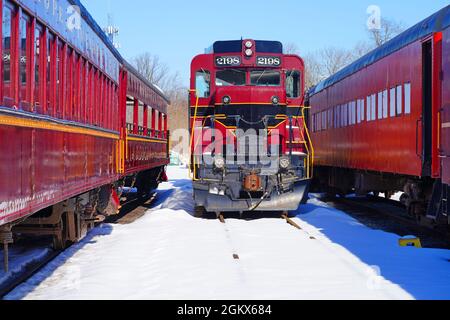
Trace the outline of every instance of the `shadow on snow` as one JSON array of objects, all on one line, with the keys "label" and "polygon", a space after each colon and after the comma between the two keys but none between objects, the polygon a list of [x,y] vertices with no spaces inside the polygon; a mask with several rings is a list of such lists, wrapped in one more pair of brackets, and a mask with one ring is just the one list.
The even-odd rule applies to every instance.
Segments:
[{"label": "shadow on snow", "polygon": [[36,274],[25,282],[4,298],[6,300],[20,300],[24,298],[38,287],[60,267],[66,263],[70,259],[79,251],[88,245],[94,244],[97,242],[95,238],[111,235],[113,227],[107,224],[102,225],[97,227],[90,231],[82,241],[73,245],[60,254]]},{"label": "shadow on snow", "polygon": [[381,275],[387,280],[398,285],[417,299],[435,300],[450,299],[450,251],[438,249],[419,249],[399,246],[398,241],[400,236],[382,231],[371,229],[340,211],[326,206],[322,206],[308,203],[300,208],[297,217],[316,228],[333,242],[342,246],[366,264],[378,267],[381,271]]}]

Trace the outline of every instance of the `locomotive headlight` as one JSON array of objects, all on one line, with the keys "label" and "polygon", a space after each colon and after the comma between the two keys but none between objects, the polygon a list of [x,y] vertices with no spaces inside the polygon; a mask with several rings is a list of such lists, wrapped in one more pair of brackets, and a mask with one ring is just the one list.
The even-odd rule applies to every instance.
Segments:
[{"label": "locomotive headlight", "polygon": [[217,169],[222,170],[225,168],[225,159],[221,156],[216,156],[214,160],[214,165]]},{"label": "locomotive headlight", "polygon": [[246,57],[247,56],[249,57],[253,55],[253,50],[252,49],[249,49],[245,50]]},{"label": "locomotive headlight", "polygon": [[280,160],[280,167],[283,169],[288,169],[291,164],[291,162],[290,158],[286,157],[282,157]]},{"label": "locomotive headlight", "polygon": [[222,100],[224,105],[227,105],[231,103],[231,97],[229,96],[224,96]]},{"label": "locomotive headlight", "polygon": [[252,48],[253,44],[251,41],[247,41],[245,44],[245,47],[248,49]]},{"label": "locomotive headlight", "polygon": [[279,98],[277,96],[273,96],[275,97],[272,97],[272,101],[273,105],[278,105],[279,103]]}]

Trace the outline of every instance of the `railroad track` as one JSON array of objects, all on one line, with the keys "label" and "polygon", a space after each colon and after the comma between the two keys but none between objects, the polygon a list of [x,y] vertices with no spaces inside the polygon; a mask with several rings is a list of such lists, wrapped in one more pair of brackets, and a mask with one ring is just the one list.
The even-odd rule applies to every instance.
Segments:
[{"label": "railroad track", "polygon": [[119,214],[115,216],[108,217],[105,221],[106,223],[117,224],[128,224],[132,223],[142,217],[149,210],[149,206],[154,202],[157,197],[157,192],[150,194],[150,197],[142,198],[134,197],[130,199],[123,203]]},{"label": "railroad track", "polygon": [[36,274],[57,257],[63,251],[52,251],[45,257],[41,261],[32,262],[26,266],[24,270],[20,274],[12,275],[9,279],[4,282],[0,284],[0,300],[3,300],[6,296],[23,283],[25,282]]},{"label": "railroad track", "polygon": [[[225,228],[224,228],[226,236],[230,245],[230,248],[232,252],[232,256],[234,260],[240,260],[240,257],[235,245],[231,236],[231,231],[227,225],[226,220],[227,220],[224,214],[220,213],[217,217],[220,223],[224,225]],[[280,217],[281,219],[286,221],[287,224],[295,229],[304,233],[308,236],[310,240],[316,240],[316,238],[310,234],[310,233],[305,230],[292,219],[289,217],[288,213],[283,213]],[[245,220],[253,220],[261,218],[259,217],[257,218],[248,218]],[[263,216],[262,218],[264,218],[267,216]]]},{"label": "railroad track", "polygon": [[403,236],[414,235],[422,239],[426,247],[434,247],[450,249],[450,235],[447,231],[431,225],[424,225],[420,224],[412,217],[407,213],[405,207],[400,203],[396,201],[388,199],[371,197],[365,198],[344,198],[322,199],[322,201],[335,208],[343,211],[369,227],[380,229],[398,234]]},{"label": "railroad track", "polygon": [[[23,271],[18,274],[13,274],[9,279],[2,283],[0,283],[0,300],[4,299],[9,294],[23,283],[34,276],[64,251],[60,251],[52,251],[45,257],[39,261],[31,262],[25,267]],[[132,198],[123,203],[119,215],[107,218],[103,223],[118,224],[130,224],[142,217],[149,209],[149,207],[157,198],[159,193],[155,192],[149,198]],[[166,192],[159,194],[163,196]]]},{"label": "railroad track", "polygon": [[[419,237],[424,247],[435,248],[450,249],[450,235],[446,230],[420,225],[413,218],[408,215],[404,206],[397,201],[374,197],[372,198],[336,198],[332,200],[326,199],[321,200],[336,209],[343,211],[370,228],[381,230],[403,236],[413,235]],[[311,240],[317,240],[286,214],[284,214],[280,217],[285,220],[287,224],[300,231],[305,233]],[[220,214],[218,218],[222,224],[226,224],[226,218],[224,214]],[[258,218],[273,218],[273,213],[268,215],[258,216]],[[232,256],[239,259],[239,255],[237,252]],[[230,215],[235,219],[238,215]],[[247,220],[252,220],[253,218],[246,217]],[[230,233],[227,227],[225,232]]]}]

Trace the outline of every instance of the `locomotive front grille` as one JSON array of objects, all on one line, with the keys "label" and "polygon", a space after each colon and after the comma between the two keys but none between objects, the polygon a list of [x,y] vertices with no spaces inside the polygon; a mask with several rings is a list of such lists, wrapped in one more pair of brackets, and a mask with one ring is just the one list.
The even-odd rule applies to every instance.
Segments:
[{"label": "locomotive front grille", "polygon": [[284,119],[277,120],[276,115],[286,115],[287,111],[285,106],[261,105],[229,105],[223,106],[216,106],[216,114],[224,115],[225,119],[219,121],[228,127],[236,127],[246,131],[250,129],[261,130],[265,129],[264,117],[268,119],[267,127],[275,127],[281,123]]},{"label": "locomotive front grille", "polygon": [[[229,145],[224,144],[223,154],[229,159],[233,154],[235,158],[235,162],[244,162],[247,164],[254,162],[255,160],[259,163],[265,160],[266,157],[276,153],[280,154],[281,150],[281,143],[275,151],[267,142],[267,137],[270,131],[274,128],[278,128],[285,119],[281,117],[277,118],[277,116],[286,114],[286,106],[262,105],[241,105],[224,105],[216,107],[216,113],[222,116],[217,121],[227,128],[234,130],[234,133],[238,139],[245,146],[241,146],[238,153],[236,145],[232,152]],[[264,148],[265,150],[261,153]]]}]

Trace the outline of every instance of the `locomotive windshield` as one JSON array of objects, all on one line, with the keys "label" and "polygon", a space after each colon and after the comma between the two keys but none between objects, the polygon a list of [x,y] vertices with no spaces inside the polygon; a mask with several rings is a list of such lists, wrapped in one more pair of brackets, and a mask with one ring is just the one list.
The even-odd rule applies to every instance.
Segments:
[{"label": "locomotive windshield", "polygon": [[250,76],[251,81],[251,85],[260,86],[279,86],[280,84],[281,76],[279,71],[273,70],[258,70],[256,71],[251,71]]},{"label": "locomotive windshield", "polygon": [[226,69],[228,70],[223,70],[217,71],[216,76],[216,85],[219,86],[244,86],[246,83],[246,74],[245,70],[233,69]]}]

